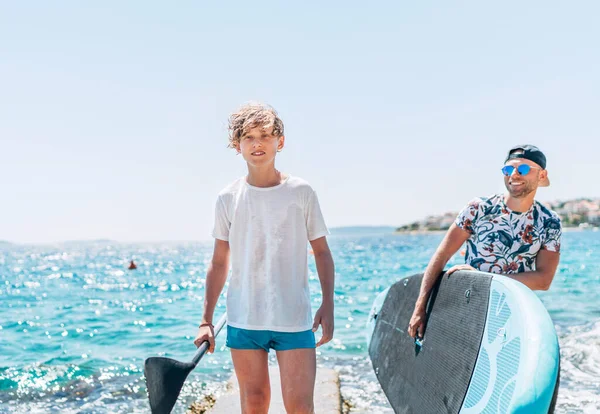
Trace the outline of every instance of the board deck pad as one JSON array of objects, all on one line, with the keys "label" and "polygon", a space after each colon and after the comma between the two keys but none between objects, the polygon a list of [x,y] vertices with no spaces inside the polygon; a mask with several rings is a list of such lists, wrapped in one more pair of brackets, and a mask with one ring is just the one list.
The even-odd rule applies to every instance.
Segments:
[{"label": "board deck pad", "polygon": [[406,332],[420,288],[423,275],[419,274],[401,280],[391,286],[380,311],[376,317],[375,326],[369,347],[369,354],[377,377],[388,400],[397,413],[458,413],[464,401],[475,367],[486,321],[492,276],[458,271],[449,276],[444,273],[433,290],[427,309],[428,321],[421,347]]}]

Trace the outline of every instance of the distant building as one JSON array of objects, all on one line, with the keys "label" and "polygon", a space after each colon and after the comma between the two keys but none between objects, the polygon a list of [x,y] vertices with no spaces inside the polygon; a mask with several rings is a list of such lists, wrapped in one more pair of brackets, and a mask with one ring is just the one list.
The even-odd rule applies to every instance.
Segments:
[{"label": "distant building", "polygon": [[586,218],[587,222],[593,225],[600,226],[600,210],[594,210],[596,211],[591,211],[586,214]]}]

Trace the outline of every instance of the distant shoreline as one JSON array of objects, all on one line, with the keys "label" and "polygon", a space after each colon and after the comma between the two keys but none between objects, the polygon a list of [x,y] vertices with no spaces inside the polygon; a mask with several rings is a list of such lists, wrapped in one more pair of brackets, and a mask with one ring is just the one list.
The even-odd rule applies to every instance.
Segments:
[{"label": "distant shoreline", "polygon": [[[561,221],[563,230],[568,231],[581,231],[585,230],[598,231],[600,224],[600,198],[579,198],[565,201],[561,201],[542,203],[547,207],[554,211],[559,217]],[[395,229],[395,233],[406,234],[415,234],[445,231],[453,224],[460,212],[454,211],[450,211],[442,214],[430,215],[421,220],[402,225]]]},{"label": "distant shoreline", "polygon": [[[400,235],[404,235],[408,234],[408,235],[431,234],[444,234],[449,230],[431,229],[432,230],[426,229],[421,229],[417,230],[397,230],[393,232],[393,234]],[[587,227],[589,228],[574,227],[568,226],[570,227],[562,227],[562,232],[596,232],[600,231],[600,227]]]},{"label": "distant shoreline", "polygon": [[[123,241],[107,239],[84,239],[80,240],[59,240],[51,242],[13,242],[6,240],[0,240],[0,248],[7,248],[21,246],[47,246],[77,244],[105,244],[109,245],[162,244],[185,244],[208,243],[212,242],[212,239],[202,240],[161,240]],[[445,234],[448,229],[428,229],[398,230],[398,227],[390,226],[343,226],[330,228],[331,236],[347,236],[371,234],[415,235],[428,234]],[[583,232],[587,231],[596,232],[600,231],[600,227],[591,227],[584,228],[576,226],[562,226],[563,232]]]}]

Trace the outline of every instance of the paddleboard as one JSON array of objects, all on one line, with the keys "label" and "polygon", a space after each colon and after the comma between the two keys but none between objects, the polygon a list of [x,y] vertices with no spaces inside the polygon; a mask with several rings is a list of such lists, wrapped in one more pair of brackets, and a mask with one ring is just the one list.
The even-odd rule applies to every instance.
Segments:
[{"label": "paddleboard", "polygon": [[558,389],[560,360],[558,339],[551,318],[539,298],[524,285],[505,276],[473,271],[459,271],[449,276],[444,274],[433,289],[427,308],[427,326],[422,341],[416,341],[408,335],[407,330],[420,287],[423,274],[414,275],[398,281],[383,292],[375,300],[367,321],[369,355],[378,380],[394,411],[398,413],[553,413]]}]

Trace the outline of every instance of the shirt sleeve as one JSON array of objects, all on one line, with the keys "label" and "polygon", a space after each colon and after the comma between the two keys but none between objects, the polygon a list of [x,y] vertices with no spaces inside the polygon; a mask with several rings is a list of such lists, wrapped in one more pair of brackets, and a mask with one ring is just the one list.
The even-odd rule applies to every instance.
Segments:
[{"label": "shirt sleeve", "polygon": [[216,201],[214,226],[212,236],[216,239],[227,241],[229,240],[229,231],[231,223],[228,218],[227,214],[226,207],[221,197],[219,196]]},{"label": "shirt sleeve", "polygon": [[320,207],[316,193],[313,191],[310,196],[305,212],[307,235],[309,241],[312,241],[322,237],[327,236],[329,232],[325,223]]},{"label": "shirt sleeve", "polygon": [[465,206],[460,212],[457,217],[455,221],[456,226],[466,231],[471,234],[474,234],[473,227],[473,222],[477,219],[479,210],[479,206],[482,201],[481,199],[474,199]]},{"label": "shirt sleeve", "polygon": [[554,215],[550,217],[545,219],[544,223],[543,240],[542,249],[550,251],[560,253],[562,231],[562,227],[559,216]]}]

